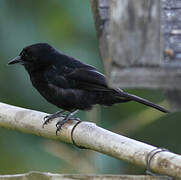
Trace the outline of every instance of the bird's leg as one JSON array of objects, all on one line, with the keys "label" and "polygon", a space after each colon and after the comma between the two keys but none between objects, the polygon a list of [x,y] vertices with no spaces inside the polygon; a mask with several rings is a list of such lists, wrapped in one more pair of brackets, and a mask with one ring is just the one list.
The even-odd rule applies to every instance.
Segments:
[{"label": "bird's leg", "polygon": [[57,136],[58,132],[59,131],[60,131],[62,126],[68,121],[68,120],[73,119],[80,121],[78,118],[72,118],[72,116],[73,116],[80,110],[76,110],[72,112],[67,115],[66,115],[64,119],[57,122],[56,127],[57,127],[56,134]]},{"label": "bird's leg", "polygon": [[44,117],[44,121],[45,120],[42,127],[44,128],[44,126],[51,122],[54,118],[60,117],[64,117],[67,115],[61,114],[66,111],[64,110],[60,110],[62,111],[59,111],[55,113]]}]

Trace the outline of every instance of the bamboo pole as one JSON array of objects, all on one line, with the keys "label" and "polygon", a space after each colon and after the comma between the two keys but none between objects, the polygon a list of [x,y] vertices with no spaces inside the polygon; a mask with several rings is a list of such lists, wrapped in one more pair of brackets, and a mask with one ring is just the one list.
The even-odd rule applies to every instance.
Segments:
[{"label": "bamboo pole", "polygon": [[[40,112],[22,108],[2,103],[0,103],[0,126],[2,127],[9,128],[21,131],[25,133],[29,133],[45,137],[59,140],[65,142],[73,144],[72,138],[77,145],[106,154],[121,160],[127,161],[134,164],[139,166],[146,167],[146,159],[151,152],[156,149],[156,147],[134,140],[124,136],[120,135],[114,133],[97,126],[93,123],[87,122],[82,122],[78,124],[79,121],[71,120],[64,125],[58,135],[57,137],[55,133],[56,129],[56,120],[46,126],[42,128],[43,121],[43,117],[48,114]],[[157,173],[174,177],[181,178],[181,156],[170,152],[165,151],[157,153],[151,158],[150,165],[151,170]]]},{"label": "bamboo pole", "polygon": [[88,174],[90,175],[80,174],[56,174],[43,172],[39,172],[33,171],[34,172],[29,172],[24,174],[8,175],[0,175],[0,180],[30,180],[34,179],[41,180],[39,179],[57,180],[79,180],[77,179],[85,180],[89,179],[90,180],[168,180],[170,179],[164,176],[152,176],[136,175],[138,176],[132,175],[98,175],[92,174],[94,175]]}]

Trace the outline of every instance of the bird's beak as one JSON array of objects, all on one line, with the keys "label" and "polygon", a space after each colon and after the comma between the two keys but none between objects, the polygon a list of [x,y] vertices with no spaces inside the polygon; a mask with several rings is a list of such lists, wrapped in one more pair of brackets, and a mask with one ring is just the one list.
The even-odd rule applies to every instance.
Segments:
[{"label": "bird's beak", "polygon": [[17,64],[23,64],[23,60],[22,62],[21,56],[17,56],[17,57],[13,59],[9,62],[8,61],[8,65]]}]

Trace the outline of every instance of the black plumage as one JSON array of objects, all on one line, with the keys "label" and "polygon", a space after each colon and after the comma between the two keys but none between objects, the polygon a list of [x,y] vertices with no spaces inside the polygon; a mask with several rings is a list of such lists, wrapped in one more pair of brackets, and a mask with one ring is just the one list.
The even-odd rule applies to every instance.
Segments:
[{"label": "black plumage", "polygon": [[[39,43],[28,46],[23,49],[18,57],[9,62],[9,64],[14,64],[19,63],[23,65],[29,74],[32,84],[47,101],[66,111],[75,112],[64,117],[64,120],[57,123],[57,131],[59,131],[64,123],[78,110],[87,110],[91,109],[93,105],[98,104],[109,106],[113,105],[113,104],[131,101],[134,101],[150,106],[163,112],[169,112],[161,107],[149,101],[131,94],[124,92],[120,89],[113,89],[108,86],[104,75],[98,72],[96,68],[87,64],[83,63],[76,59],[66,55],[62,53],[46,43]],[[46,117],[45,125],[51,120],[56,117],[61,116],[62,111],[55,114]]]}]

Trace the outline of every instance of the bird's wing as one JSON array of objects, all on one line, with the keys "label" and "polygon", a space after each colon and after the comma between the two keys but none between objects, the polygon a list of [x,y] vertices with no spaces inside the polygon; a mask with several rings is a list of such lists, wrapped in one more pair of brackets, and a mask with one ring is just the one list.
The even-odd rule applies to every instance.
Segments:
[{"label": "bird's wing", "polygon": [[78,68],[76,69],[70,73],[66,75],[67,78],[72,80],[76,81],[77,87],[78,88],[86,90],[97,91],[110,91],[110,88],[108,88],[105,76],[99,72],[95,69]]},{"label": "bird's wing", "polygon": [[66,67],[65,69],[60,71],[58,70],[52,69],[48,71],[45,74],[46,78],[50,84],[51,82],[52,84],[62,88],[71,88],[87,90],[94,91],[110,91],[110,90],[107,85],[105,76],[96,70],[97,69],[87,67],[75,68]]},{"label": "bird's wing", "polygon": [[64,73],[59,73],[62,72],[62,68],[61,70],[57,70],[57,68],[51,67],[51,68],[47,70],[44,74],[44,76],[48,83],[49,84],[53,85],[59,88],[71,88],[72,84],[72,83],[67,80],[64,75]]}]

